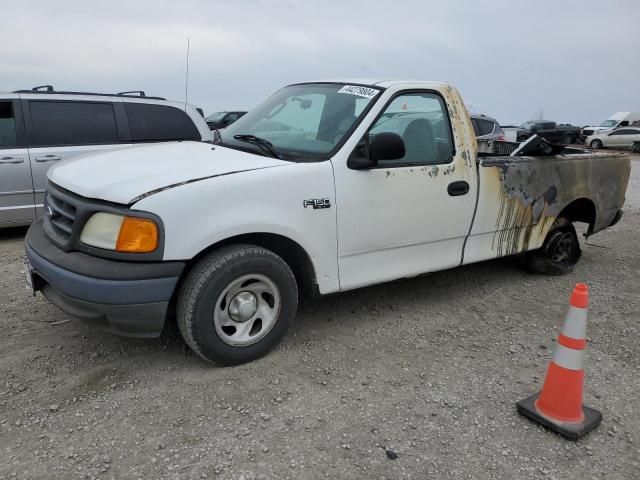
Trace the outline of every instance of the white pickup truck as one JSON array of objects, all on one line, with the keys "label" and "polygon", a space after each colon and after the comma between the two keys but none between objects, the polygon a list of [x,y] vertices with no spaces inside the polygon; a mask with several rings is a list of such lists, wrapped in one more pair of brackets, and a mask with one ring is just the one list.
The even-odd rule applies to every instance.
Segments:
[{"label": "white pickup truck", "polygon": [[25,241],[27,282],[66,313],[118,334],[142,337],[159,336],[167,316],[174,312],[186,343],[204,359],[221,364],[238,364],[263,356],[280,341],[295,319],[300,294],[327,294],[523,252],[531,270],[555,274],[568,272],[581,256],[573,221],[588,223],[588,236],[615,223],[620,217],[630,170],[629,157],[620,153],[597,153],[571,149],[547,157],[478,155],[474,131],[459,93],[446,83],[405,81],[302,83],[285,87],[218,135],[213,143],[187,141],[125,149],[61,163],[49,170],[46,203],[47,216],[30,227]]}]

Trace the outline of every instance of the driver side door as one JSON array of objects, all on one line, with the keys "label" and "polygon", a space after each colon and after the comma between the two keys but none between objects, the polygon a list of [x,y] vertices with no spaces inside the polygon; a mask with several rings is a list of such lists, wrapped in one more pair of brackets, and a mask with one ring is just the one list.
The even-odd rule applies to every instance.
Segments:
[{"label": "driver side door", "polygon": [[[391,98],[365,135],[371,136],[385,132],[396,133],[404,139],[405,156],[396,160],[381,160],[376,167],[364,170],[351,170],[342,159],[334,161],[338,233],[338,261],[341,291],[456,266],[461,263],[463,244],[471,223],[477,186],[474,172],[466,163],[467,153],[461,148],[456,150],[449,112],[450,106],[439,92],[428,90],[406,93],[400,92]],[[455,105],[458,110],[464,107]]]}]

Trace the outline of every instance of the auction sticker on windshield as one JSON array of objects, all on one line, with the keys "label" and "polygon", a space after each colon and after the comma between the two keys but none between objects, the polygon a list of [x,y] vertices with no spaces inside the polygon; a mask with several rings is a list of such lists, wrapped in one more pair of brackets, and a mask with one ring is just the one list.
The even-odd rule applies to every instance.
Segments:
[{"label": "auction sticker on windshield", "polygon": [[346,85],[340,89],[337,93],[341,93],[355,95],[371,99],[377,95],[379,91],[371,88],[360,86]]}]

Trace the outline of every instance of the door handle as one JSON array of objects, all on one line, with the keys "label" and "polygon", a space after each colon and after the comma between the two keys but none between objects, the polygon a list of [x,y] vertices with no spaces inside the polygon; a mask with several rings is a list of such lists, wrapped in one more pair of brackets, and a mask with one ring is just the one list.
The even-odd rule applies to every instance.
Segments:
[{"label": "door handle", "polygon": [[23,163],[25,159],[17,157],[6,156],[1,158],[0,159],[0,164],[14,164]]},{"label": "door handle", "polygon": [[36,162],[44,162],[57,161],[61,160],[61,157],[56,155],[45,155],[47,156],[40,157],[36,157]]},{"label": "door handle", "polygon": [[449,184],[447,189],[449,196],[458,196],[465,195],[469,190],[469,184],[465,181],[456,181]]}]

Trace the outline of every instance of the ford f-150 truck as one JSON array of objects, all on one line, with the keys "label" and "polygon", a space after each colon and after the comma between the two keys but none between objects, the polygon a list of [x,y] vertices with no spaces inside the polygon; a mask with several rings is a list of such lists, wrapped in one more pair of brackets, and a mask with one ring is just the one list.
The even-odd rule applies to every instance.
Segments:
[{"label": "ford f-150 truck", "polygon": [[328,294],[485,260],[522,253],[532,271],[559,274],[569,271],[580,257],[580,248],[573,222],[585,222],[590,236],[619,220],[631,167],[626,154],[567,149],[561,154],[537,157],[478,154],[474,131],[460,94],[450,85],[432,82],[376,81],[301,83],[285,87],[222,132],[217,132],[213,143],[187,141],[125,149],[61,163],[49,170],[46,198],[46,217],[30,226],[25,242],[27,282],[65,312],[112,332],[137,337],[159,336],[167,317],[174,313],[187,344],[204,359],[221,364],[236,364],[256,359],[275,347],[295,319],[299,295]]}]

